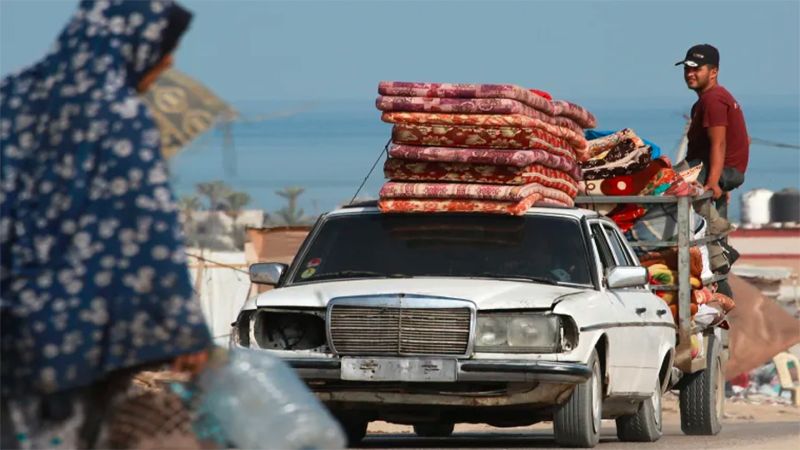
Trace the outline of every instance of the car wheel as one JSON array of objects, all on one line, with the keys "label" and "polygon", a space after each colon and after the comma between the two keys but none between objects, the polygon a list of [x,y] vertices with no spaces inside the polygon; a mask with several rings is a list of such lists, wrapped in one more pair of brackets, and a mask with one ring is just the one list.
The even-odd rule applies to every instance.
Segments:
[{"label": "car wheel", "polygon": [[415,434],[421,437],[448,437],[453,433],[454,427],[454,423],[420,423],[413,426]]},{"label": "car wheel", "polygon": [[555,440],[558,445],[568,447],[593,448],[599,441],[602,413],[603,387],[599,359],[596,351],[593,351],[588,364],[592,369],[592,375],[588,380],[576,386],[570,397],[556,412],[553,419]]},{"label": "car wheel", "polygon": [[717,336],[711,335],[708,340],[707,353],[707,366],[704,370],[684,376],[688,378],[680,391],[679,403],[680,407],[681,429],[686,435],[717,435],[721,429],[721,418],[723,413],[724,399],[724,379],[721,343]]},{"label": "car wheel", "polygon": [[655,388],[650,398],[641,402],[636,413],[631,415],[621,416],[616,419],[617,431],[617,435],[620,441],[631,442],[656,442],[662,435],[662,393],[660,380],[656,376]]},{"label": "car wheel", "polygon": [[344,418],[338,418],[347,439],[347,445],[350,447],[357,445],[365,438],[369,421],[360,419]]}]

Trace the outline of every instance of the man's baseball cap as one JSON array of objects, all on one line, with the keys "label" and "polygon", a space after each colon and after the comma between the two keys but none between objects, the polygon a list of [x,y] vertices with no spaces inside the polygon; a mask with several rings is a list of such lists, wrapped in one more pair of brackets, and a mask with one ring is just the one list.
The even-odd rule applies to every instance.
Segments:
[{"label": "man's baseball cap", "polygon": [[684,59],[684,60],[678,62],[674,65],[683,65],[691,67],[697,67],[708,64],[719,66],[719,53],[716,48],[708,44],[700,44],[692,47],[688,50]]}]

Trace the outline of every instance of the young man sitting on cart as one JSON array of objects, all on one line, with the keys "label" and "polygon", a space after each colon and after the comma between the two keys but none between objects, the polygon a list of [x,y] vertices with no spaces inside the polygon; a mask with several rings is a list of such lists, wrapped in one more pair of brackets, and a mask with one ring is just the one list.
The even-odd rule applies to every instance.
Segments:
[{"label": "young man sitting on cart", "polygon": [[[740,105],[730,93],[718,83],[719,61],[719,51],[709,44],[700,44],[690,48],[683,60],[675,64],[684,67],[684,79],[688,88],[696,91],[698,99],[691,108],[691,122],[687,135],[688,141],[687,162],[691,167],[702,163],[703,167],[698,178],[707,190],[712,191],[716,209],[723,220],[727,218],[727,207],[730,196],[729,192],[743,183],[749,157],[749,140],[743,112]],[[707,215],[709,222],[708,232],[714,234],[728,231],[729,223],[715,219],[716,214],[711,213]],[[721,292],[730,296],[730,288],[725,280],[719,286]]]}]

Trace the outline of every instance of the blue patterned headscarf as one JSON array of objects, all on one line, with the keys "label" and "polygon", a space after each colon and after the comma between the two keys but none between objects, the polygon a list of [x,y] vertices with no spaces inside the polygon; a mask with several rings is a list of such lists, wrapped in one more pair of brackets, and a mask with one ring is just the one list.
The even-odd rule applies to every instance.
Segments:
[{"label": "blue patterned headscarf", "polygon": [[1,175],[0,186],[0,289],[2,365],[0,369],[3,396],[50,393],[90,384],[115,370],[171,359],[176,355],[197,351],[210,346],[210,338],[198,303],[193,296],[175,203],[168,182],[168,173],[160,152],[160,134],[146,106],[136,96],[135,85],[164,55],[164,46],[174,46],[170,23],[178,7],[170,1],[83,1],[48,55],[35,65],[3,79],[0,88]]}]

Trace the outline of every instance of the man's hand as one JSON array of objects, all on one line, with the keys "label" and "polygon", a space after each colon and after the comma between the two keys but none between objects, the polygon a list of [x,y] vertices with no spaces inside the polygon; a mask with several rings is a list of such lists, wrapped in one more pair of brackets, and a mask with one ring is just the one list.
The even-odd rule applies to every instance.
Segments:
[{"label": "man's hand", "polygon": [[714,200],[719,199],[723,194],[723,192],[718,183],[713,183],[715,184],[706,184],[703,188],[707,191],[712,191],[714,195],[712,195]]}]

